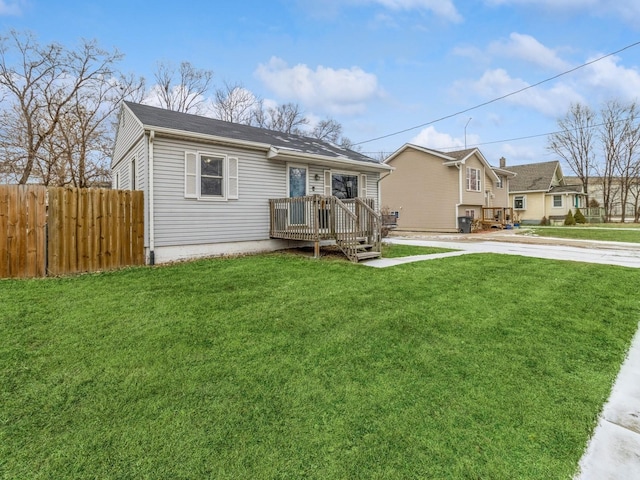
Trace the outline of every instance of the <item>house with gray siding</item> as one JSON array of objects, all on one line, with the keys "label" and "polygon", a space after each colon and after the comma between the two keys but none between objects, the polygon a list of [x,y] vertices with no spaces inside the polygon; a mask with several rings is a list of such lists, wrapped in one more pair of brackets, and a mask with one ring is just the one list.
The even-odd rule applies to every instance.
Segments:
[{"label": "house with gray siding", "polygon": [[[377,221],[380,175],[392,168],[357,152],[320,140],[129,102],[124,102],[120,111],[112,162],[112,187],[119,189],[143,190],[145,194],[145,249],[148,262],[153,264],[200,257],[266,251],[299,246],[301,240],[336,239],[354,225],[369,225]],[[339,210],[344,210],[343,220],[336,220]],[[357,215],[365,212],[372,216],[365,219]],[[361,239],[362,231],[355,236]]]}]

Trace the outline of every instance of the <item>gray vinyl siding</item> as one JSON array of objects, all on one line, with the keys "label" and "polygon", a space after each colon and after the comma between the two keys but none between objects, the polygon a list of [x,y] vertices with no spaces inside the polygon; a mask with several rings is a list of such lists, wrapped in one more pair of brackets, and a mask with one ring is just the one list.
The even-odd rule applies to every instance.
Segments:
[{"label": "gray vinyl siding", "polygon": [[[287,197],[287,163],[279,160],[268,160],[264,152],[245,150],[174,139],[156,137],[154,144],[154,195],[155,243],[156,247],[206,244],[228,242],[265,240],[269,238],[270,219],[268,199]],[[238,158],[238,182],[239,198],[235,200],[217,200],[184,198],[184,160],[186,151],[208,152]],[[308,164],[309,180],[309,194],[323,194],[323,173],[327,168]],[[377,199],[377,174],[368,173],[366,196]]]},{"label": "gray vinyl siding", "polygon": [[[154,196],[155,246],[191,245],[243,241],[264,240],[269,238],[269,198],[286,197],[286,163],[267,160],[264,153],[156,137],[154,144]],[[204,151],[238,158],[239,196],[237,200],[216,200],[184,198],[184,158],[187,151]]]},{"label": "gray vinyl siding", "polygon": [[140,139],[144,132],[143,128],[138,119],[133,116],[128,108],[123,108],[121,111],[121,115],[119,120],[116,137],[118,140],[115,145],[112,157],[112,168],[118,167],[123,158],[127,153],[130,147]]}]

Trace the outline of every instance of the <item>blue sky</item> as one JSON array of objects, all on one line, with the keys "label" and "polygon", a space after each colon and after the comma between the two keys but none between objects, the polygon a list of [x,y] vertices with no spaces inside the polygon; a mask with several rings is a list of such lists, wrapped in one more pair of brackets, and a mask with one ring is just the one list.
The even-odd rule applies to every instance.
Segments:
[{"label": "blue sky", "polygon": [[[331,117],[342,123],[346,135],[366,152],[391,152],[408,142],[438,149],[462,148],[466,145],[479,147],[489,162],[495,165],[503,155],[511,165],[556,159],[546,149],[546,137],[512,140],[556,131],[558,118],[565,114],[571,102],[582,102],[598,110],[605,100],[633,101],[640,92],[640,45],[509,98],[420,128],[411,128],[467,109],[559,74],[640,40],[640,2],[636,0],[259,0],[169,2],[42,0],[0,0],[0,32],[5,33],[12,28],[34,32],[42,44],[54,41],[73,47],[81,38],[96,39],[103,48],[116,48],[126,55],[119,69],[145,77],[151,84],[158,61],[191,62],[194,66],[214,71],[215,84],[239,83],[259,97],[280,103],[295,102],[314,120]],[[367,141],[407,129],[405,133]]]}]

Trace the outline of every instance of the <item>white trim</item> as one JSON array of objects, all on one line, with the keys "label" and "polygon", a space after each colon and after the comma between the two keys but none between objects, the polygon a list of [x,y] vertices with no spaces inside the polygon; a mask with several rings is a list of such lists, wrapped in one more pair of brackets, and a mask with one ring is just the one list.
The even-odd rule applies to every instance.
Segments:
[{"label": "white trim", "polygon": [[[235,200],[239,198],[239,158],[207,150],[185,150],[184,165],[184,197],[201,201],[224,202],[230,200]],[[202,182],[202,176],[201,165],[203,156],[213,157],[222,160],[222,195],[218,196],[210,195],[203,195],[201,190]]]},{"label": "white trim", "polygon": [[289,168],[298,168],[305,169],[306,171],[305,194],[303,195],[308,195],[309,189],[309,166],[304,164],[287,163],[286,172],[286,197],[290,199],[290,180],[289,182],[290,177]]},{"label": "white trim", "polygon": [[[527,196],[525,195],[514,195],[513,200],[513,208],[514,210],[523,211],[527,209]],[[514,205],[516,205],[516,199],[519,197],[523,198],[522,199],[522,208],[518,208]]]},{"label": "white trim", "polygon": [[[564,196],[566,195],[558,194],[552,194],[552,197],[551,202],[552,208],[559,209],[563,209],[564,207]],[[556,206],[555,203],[555,197],[559,197],[560,199],[560,206]]]},{"label": "white trim", "polygon": [[271,239],[265,240],[205,244],[189,245],[167,246],[157,247],[155,251],[155,263],[165,263],[177,261],[219,256],[240,254],[255,253],[279,250],[294,247],[298,247],[302,244],[296,241],[291,241]]},{"label": "white trim", "polygon": [[134,190],[136,190],[137,184],[136,186],[138,174],[137,173],[137,157],[134,155],[131,160],[130,164],[129,185],[129,189],[133,191]]},{"label": "white trim", "polygon": [[[466,191],[471,192],[482,192],[482,178],[479,176],[483,173],[480,169],[473,167],[466,166],[466,172],[465,181]],[[471,188],[471,178],[470,171],[473,170],[476,172],[476,177],[475,188]]]}]

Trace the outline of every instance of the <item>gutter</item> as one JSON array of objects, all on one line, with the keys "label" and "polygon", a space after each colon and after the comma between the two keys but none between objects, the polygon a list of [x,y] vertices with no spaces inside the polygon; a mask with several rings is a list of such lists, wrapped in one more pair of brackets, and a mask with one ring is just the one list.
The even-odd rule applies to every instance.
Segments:
[{"label": "gutter", "polygon": [[148,161],[149,167],[148,192],[149,190],[149,261],[150,265],[155,265],[155,240],[154,217],[154,147],[155,131],[150,129],[149,136],[149,157]]}]

